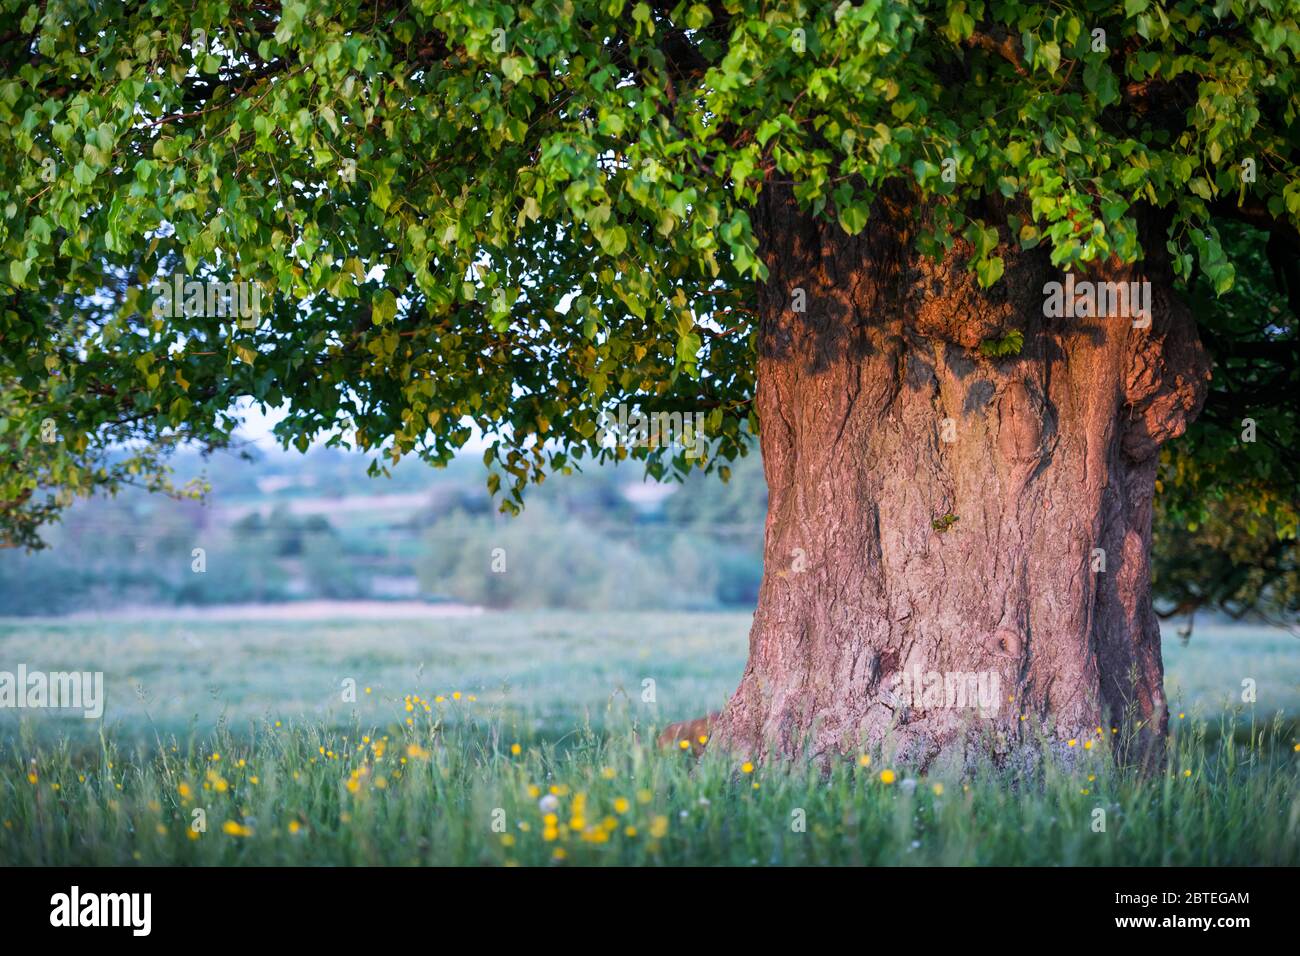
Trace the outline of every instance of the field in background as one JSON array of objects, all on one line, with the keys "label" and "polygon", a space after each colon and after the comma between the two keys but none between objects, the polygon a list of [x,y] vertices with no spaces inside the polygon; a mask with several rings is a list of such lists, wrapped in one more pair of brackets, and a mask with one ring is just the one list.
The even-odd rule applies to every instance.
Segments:
[{"label": "field in background", "polygon": [[[653,725],[698,716],[721,705],[736,686],[745,662],[749,613],[683,613],[463,612],[418,604],[315,605],[314,620],[283,620],[290,607],[266,608],[256,618],[232,619],[220,610],[42,620],[0,619],[0,669],[12,670],[20,662],[44,670],[103,670],[108,688],[104,727],[121,738],[212,731],[220,724],[236,732],[262,720],[307,721],[328,726],[387,722],[400,716],[405,695],[473,697],[480,713],[533,734],[557,736],[584,724],[602,727],[611,715]],[[1203,625],[1186,644],[1171,634],[1165,639],[1166,688],[1175,724],[1179,712],[1216,718],[1225,707],[1242,703],[1243,680],[1255,681],[1256,712],[1269,718],[1280,709],[1292,721],[1300,710],[1300,639],[1283,630],[1246,626]],[[98,736],[98,722],[43,713],[30,728],[41,735]],[[0,733],[12,733],[22,712],[0,710]],[[356,704],[344,700],[344,680],[356,681]],[[642,700],[647,681],[653,681],[653,700]]]},{"label": "field in background", "polygon": [[[0,622],[0,661],[48,670],[103,670],[108,690],[104,724],[110,735],[132,737],[214,730],[218,722],[236,732],[266,718],[342,727],[358,721],[381,724],[404,717],[404,697],[411,693],[428,699],[460,693],[463,706],[531,733],[563,735],[584,722],[602,726],[611,712],[644,722],[663,722],[716,709],[734,688],[743,667],[749,621],[748,614],[512,612],[448,616],[432,606],[421,620],[206,620],[198,616],[104,620]],[[44,715],[32,725],[38,734],[98,735],[97,721]],[[13,728],[19,711],[0,711],[0,728]],[[356,681],[356,703],[344,701],[344,680]],[[642,702],[643,680],[654,680],[654,702]]]}]

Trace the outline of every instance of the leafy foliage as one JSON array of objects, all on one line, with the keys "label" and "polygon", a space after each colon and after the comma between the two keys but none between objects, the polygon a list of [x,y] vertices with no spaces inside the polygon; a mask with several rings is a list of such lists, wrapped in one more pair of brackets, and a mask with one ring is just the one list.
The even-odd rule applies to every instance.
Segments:
[{"label": "leafy foliage", "polygon": [[[1295,396],[1300,394],[1300,361],[1296,312],[1288,306],[1285,291],[1260,281],[1238,282],[1229,293],[1216,297],[1203,280],[1192,282],[1184,292],[1196,314],[1201,337],[1216,359],[1210,395],[1202,412],[1183,439],[1163,449],[1153,550],[1153,577],[1167,614],[1190,615],[1203,606],[1239,617],[1253,611],[1290,621],[1300,618],[1300,556],[1296,542],[1300,515],[1300,465],[1294,452],[1300,437]],[[1257,232],[1229,222],[1222,227],[1234,260],[1242,264],[1244,276],[1265,273],[1266,246]]]},{"label": "leafy foliage", "polygon": [[1005,335],[997,338],[988,339],[980,343],[979,352],[985,356],[994,358],[1019,354],[1023,347],[1024,341],[1023,333],[1018,330],[1012,330]]},{"label": "leafy foliage", "polygon": [[[477,428],[491,436],[489,486],[515,511],[526,486],[588,458],[642,457],[655,478],[723,467],[752,433],[754,283],[766,276],[748,214],[765,185],[791,184],[799,200],[853,234],[867,228],[870,203],[887,182],[907,181],[931,211],[915,241],[930,253],[964,239],[983,285],[999,281],[1003,231],[1026,247],[1046,243],[1059,267],[1142,255],[1135,208],[1150,204],[1169,211],[1167,246],[1180,276],[1223,294],[1238,275],[1212,214],[1235,214],[1291,235],[1300,216],[1300,181],[1295,172],[1300,31],[1288,0],[999,2],[949,0],[806,3],[417,0],[410,4],[288,0],[277,9],[240,2],[49,4],[2,0],[9,28],[0,38],[0,296],[0,457],[5,537],[29,544],[63,499],[137,474],[162,484],[161,456],[175,441],[228,442],[239,398],[289,409],[277,435],[303,449],[315,438],[375,452],[375,469],[409,454],[445,464]],[[622,402],[646,410],[708,410],[709,456],[695,462],[670,448],[614,448],[601,444],[600,415]],[[155,316],[153,281],[176,274],[257,284],[268,307],[255,330],[210,315]],[[105,467],[104,451],[128,439],[147,452],[126,475]],[[40,442],[45,420],[56,422],[57,441]]]},{"label": "leafy foliage", "polygon": [[949,530],[960,518],[952,513],[947,513],[942,516],[932,519],[932,528],[939,533],[943,533]]}]

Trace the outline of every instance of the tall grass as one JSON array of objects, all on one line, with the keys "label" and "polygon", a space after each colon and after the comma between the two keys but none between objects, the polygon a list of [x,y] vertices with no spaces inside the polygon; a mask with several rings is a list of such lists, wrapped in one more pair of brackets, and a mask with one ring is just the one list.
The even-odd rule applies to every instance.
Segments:
[{"label": "tall grass", "polygon": [[[748,865],[815,864],[848,865],[1295,865],[1300,812],[1297,746],[1280,720],[1258,725],[1245,712],[1225,712],[1214,722],[1177,720],[1165,770],[1147,776],[1117,769],[1102,738],[1068,769],[1052,764],[1025,778],[989,769],[963,779],[917,776],[908,766],[885,766],[878,754],[849,755],[825,772],[802,765],[752,767],[739,755],[658,750],[649,731],[630,722],[544,741],[518,729],[532,724],[476,715],[473,701],[412,699],[390,724],[369,728],[266,721],[247,733],[156,739],[123,751],[102,736],[98,746],[40,742],[29,732],[0,745],[0,863],[73,864]],[[206,816],[206,832],[195,831],[196,809]]]}]

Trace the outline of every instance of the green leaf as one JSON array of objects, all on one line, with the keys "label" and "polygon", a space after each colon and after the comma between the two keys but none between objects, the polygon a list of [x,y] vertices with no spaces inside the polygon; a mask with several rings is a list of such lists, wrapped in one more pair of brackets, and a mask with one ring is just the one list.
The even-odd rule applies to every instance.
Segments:
[{"label": "green leaf", "polygon": [[679,337],[676,349],[676,356],[679,362],[687,364],[695,364],[702,341],[696,332],[689,332]]},{"label": "green leaf", "polygon": [[627,243],[626,233],[622,226],[617,226],[601,232],[598,236],[601,246],[609,256],[618,256],[626,249]]},{"label": "green leaf", "polygon": [[980,285],[985,288],[992,286],[1003,275],[1004,263],[1001,257],[994,257],[978,261],[976,270]]},{"label": "green leaf", "polygon": [[865,228],[869,214],[869,207],[867,203],[860,201],[851,201],[841,206],[839,210],[839,220],[841,225],[849,235],[857,235]]},{"label": "green leaf", "polygon": [[391,290],[385,289],[372,301],[371,316],[373,323],[377,326],[381,326],[392,320],[397,315],[397,299]]},{"label": "green leaf", "polygon": [[525,77],[525,62],[522,57],[512,56],[507,56],[501,59],[501,67],[503,73],[507,79],[514,83],[520,82]]}]

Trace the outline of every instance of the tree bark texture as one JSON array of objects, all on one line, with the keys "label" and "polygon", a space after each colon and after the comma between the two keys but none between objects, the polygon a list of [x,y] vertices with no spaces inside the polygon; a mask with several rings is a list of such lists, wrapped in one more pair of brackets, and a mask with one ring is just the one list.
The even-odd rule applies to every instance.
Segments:
[{"label": "tree bark texture", "polygon": [[[1100,264],[1079,280],[1151,283],[1151,322],[1145,329],[1124,316],[1046,317],[1044,284],[1063,279],[1044,252],[1003,241],[1004,278],[984,291],[966,266],[971,249],[961,239],[940,262],[916,254],[913,239],[922,210],[901,194],[881,195],[865,232],[855,237],[800,210],[787,191],[770,190],[756,209],[755,223],[770,278],[761,288],[757,403],[769,503],[765,535],[765,571],[743,679],[712,730],[712,742],[760,758],[773,755],[819,759],[870,751],[923,769],[992,757],[998,763],[1031,759],[1046,747],[1068,756],[1102,735],[1127,741],[1147,758],[1159,751],[1167,723],[1158,625],[1151,602],[1149,560],[1154,485],[1160,444],[1182,433],[1205,399],[1210,366],[1188,309],[1173,296],[1172,277],[1162,260]],[[990,357],[979,346],[1017,330],[1024,336],[1019,354]],[[973,674],[998,691],[995,706],[973,706]],[[1164,248],[1157,223],[1145,248]]]}]

